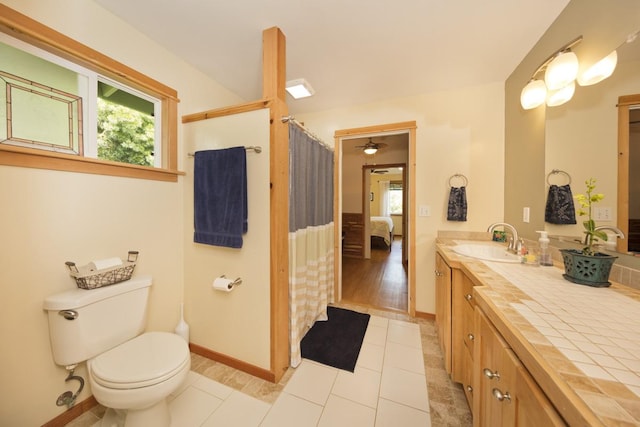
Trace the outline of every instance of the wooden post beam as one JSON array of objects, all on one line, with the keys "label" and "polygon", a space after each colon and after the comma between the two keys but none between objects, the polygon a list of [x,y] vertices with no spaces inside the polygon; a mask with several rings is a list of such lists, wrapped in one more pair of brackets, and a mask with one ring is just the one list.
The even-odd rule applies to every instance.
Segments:
[{"label": "wooden post beam", "polygon": [[275,377],[275,382],[279,381],[289,366],[289,251],[288,244],[289,198],[288,124],[282,122],[281,118],[288,116],[288,108],[285,101],[286,57],[286,40],[284,35],[276,26],[263,31],[263,99],[271,101],[270,108],[270,229],[271,233],[270,246],[271,321],[271,369]]}]

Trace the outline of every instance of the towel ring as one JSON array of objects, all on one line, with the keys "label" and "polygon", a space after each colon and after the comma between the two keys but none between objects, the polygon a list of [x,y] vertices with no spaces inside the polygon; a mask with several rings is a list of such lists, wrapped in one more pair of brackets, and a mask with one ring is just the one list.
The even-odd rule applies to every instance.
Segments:
[{"label": "towel ring", "polygon": [[468,184],[468,179],[462,174],[458,174],[456,173],[449,178],[449,186],[452,187],[453,187],[452,182],[454,179],[458,178],[462,179],[463,183],[463,187],[464,185],[466,187]]},{"label": "towel ring", "polygon": [[551,184],[549,180],[552,175],[561,174],[565,175],[567,177],[568,181],[569,182],[565,185],[570,185],[572,180],[571,181],[571,176],[566,172],[562,170],[557,169],[553,169],[547,176],[546,181],[548,185],[552,185]]}]

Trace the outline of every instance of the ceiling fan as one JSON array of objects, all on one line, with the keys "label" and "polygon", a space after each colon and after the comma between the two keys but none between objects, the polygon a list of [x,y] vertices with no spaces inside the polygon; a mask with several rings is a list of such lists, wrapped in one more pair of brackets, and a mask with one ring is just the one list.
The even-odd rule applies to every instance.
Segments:
[{"label": "ceiling fan", "polygon": [[371,174],[384,174],[389,173],[389,170],[385,169],[371,169]]},{"label": "ceiling fan", "polygon": [[378,150],[387,146],[387,144],[383,143],[374,143],[370,137],[369,140],[365,145],[356,146],[356,148],[361,148],[365,154],[375,154]]}]

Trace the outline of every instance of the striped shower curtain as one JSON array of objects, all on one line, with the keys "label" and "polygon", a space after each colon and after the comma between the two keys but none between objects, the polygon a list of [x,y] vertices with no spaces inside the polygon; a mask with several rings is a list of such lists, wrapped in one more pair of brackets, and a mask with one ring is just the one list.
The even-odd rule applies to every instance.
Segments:
[{"label": "striped shower curtain", "polygon": [[289,199],[290,204],[289,235],[290,356],[291,366],[296,367],[301,361],[300,341],[316,320],[327,320],[327,304],[334,301],[333,283],[334,279],[334,234],[333,211],[333,182],[334,160],[332,151],[294,122],[289,123],[289,157],[290,179]]}]

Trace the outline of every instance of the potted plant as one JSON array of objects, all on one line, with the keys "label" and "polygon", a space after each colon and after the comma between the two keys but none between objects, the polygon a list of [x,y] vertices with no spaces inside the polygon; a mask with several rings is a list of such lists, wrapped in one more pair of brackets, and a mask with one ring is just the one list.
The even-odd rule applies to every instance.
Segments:
[{"label": "potted plant", "polygon": [[597,228],[592,216],[593,205],[603,200],[604,194],[594,192],[596,180],[591,178],[586,181],[586,193],[575,196],[580,206],[577,214],[588,218],[583,223],[585,231],[584,246],[582,250],[570,249],[561,249],[565,270],[564,278],[574,283],[597,287],[605,287],[610,286],[609,275],[613,264],[618,257],[597,251],[595,246],[598,241],[607,241],[607,234]]}]

